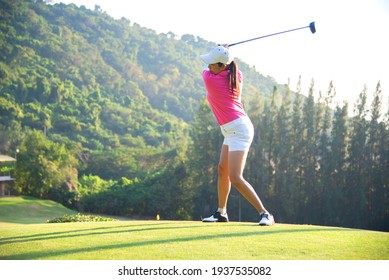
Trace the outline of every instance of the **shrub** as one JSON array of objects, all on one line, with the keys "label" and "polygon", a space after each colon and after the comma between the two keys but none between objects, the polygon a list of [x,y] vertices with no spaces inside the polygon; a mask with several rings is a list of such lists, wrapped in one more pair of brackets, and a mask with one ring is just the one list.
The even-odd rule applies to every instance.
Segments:
[{"label": "shrub", "polygon": [[46,222],[49,223],[58,223],[77,222],[99,222],[112,221],[116,221],[116,219],[107,217],[104,217],[92,215],[83,215],[79,213],[78,214],[72,215],[65,215],[62,217],[51,219]]}]

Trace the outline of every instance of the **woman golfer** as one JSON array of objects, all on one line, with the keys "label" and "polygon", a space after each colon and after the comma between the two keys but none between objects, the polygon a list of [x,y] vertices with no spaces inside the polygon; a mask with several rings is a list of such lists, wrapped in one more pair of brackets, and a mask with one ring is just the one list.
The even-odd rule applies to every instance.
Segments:
[{"label": "woman golfer", "polygon": [[274,224],[274,217],[266,210],[254,189],[243,177],[243,173],[247,156],[254,134],[253,126],[244,109],[241,99],[243,77],[231,55],[228,48],[221,46],[217,46],[207,54],[199,56],[208,66],[208,70],[204,70],[202,74],[203,79],[207,92],[207,99],[219,125],[220,125],[224,140],[221,150],[220,159],[218,167],[218,209],[209,217],[202,220],[204,222],[228,222],[227,207],[227,202],[232,183],[236,187],[239,192],[255,207],[259,214],[259,225],[270,225]]}]

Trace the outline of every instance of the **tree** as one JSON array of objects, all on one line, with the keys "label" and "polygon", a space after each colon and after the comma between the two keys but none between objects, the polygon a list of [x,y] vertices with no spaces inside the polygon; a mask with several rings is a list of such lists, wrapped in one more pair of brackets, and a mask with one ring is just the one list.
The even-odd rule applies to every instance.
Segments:
[{"label": "tree", "polygon": [[78,180],[77,161],[71,153],[62,145],[57,144],[45,138],[42,132],[36,131],[30,131],[23,140],[19,148],[18,160],[16,170],[16,186],[20,193],[42,198],[49,198],[64,204],[68,206],[72,204],[76,196]]},{"label": "tree", "polygon": [[330,145],[331,149],[331,153],[329,162],[330,168],[330,180],[327,191],[330,194],[326,196],[328,200],[326,202],[326,224],[337,225],[341,225],[344,218],[343,214],[346,209],[342,209],[342,207],[337,208],[333,205],[345,205],[345,199],[347,196],[345,195],[347,167],[346,157],[347,153],[348,138],[347,121],[348,104],[346,101],[341,108],[340,104],[336,106],[333,121],[331,136],[331,141]]},{"label": "tree", "polygon": [[286,222],[291,220],[292,218],[293,211],[290,211],[292,205],[290,199],[293,195],[292,183],[293,181],[293,172],[291,172],[291,164],[292,138],[291,132],[292,116],[291,92],[288,84],[286,94],[282,100],[282,103],[278,113],[275,127],[276,131],[275,139],[277,139],[276,145],[274,149],[276,161],[275,166],[276,193],[274,197],[274,207],[276,208],[275,213],[277,216],[277,220],[281,222],[285,221]]},{"label": "tree", "polygon": [[319,172],[319,177],[317,183],[319,187],[318,194],[319,196],[316,202],[317,204],[318,212],[317,221],[321,224],[329,223],[326,217],[326,211],[327,207],[332,207],[331,203],[331,199],[332,193],[328,190],[331,185],[331,174],[332,172],[330,164],[331,158],[331,134],[333,110],[332,107],[333,103],[333,99],[336,95],[336,91],[334,86],[331,81],[327,93],[327,94],[324,98],[324,103],[322,104],[324,113],[319,129],[320,131],[320,135],[318,140],[317,155],[317,160],[316,167]]},{"label": "tree", "polygon": [[303,182],[305,191],[305,196],[301,198],[306,201],[303,210],[303,214],[309,222],[314,221],[316,217],[318,209],[317,208],[317,203],[318,193],[316,181],[316,149],[317,139],[315,130],[316,124],[316,116],[315,111],[316,109],[314,97],[314,82],[312,81],[309,91],[308,97],[305,100],[303,111],[303,122],[304,132],[301,136],[303,141],[302,146],[302,163],[304,170]]},{"label": "tree", "polygon": [[213,209],[209,208],[217,204],[217,168],[219,160],[219,155],[222,145],[223,139],[219,128],[208,104],[205,98],[203,98],[198,112],[192,125],[192,144],[189,149],[189,164],[191,172],[192,183],[193,187],[197,188],[196,207],[194,211],[203,215],[208,215]]},{"label": "tree", "polygon": [[383,125],[380,121],[382,99],[380,82],[378,82],[373,98],[371,109],[370,120],[367,125],[368,133],[368,137],[366,145],[367,153],[367,165],[368,169],[366,170],[368,190],[367,191],[367,210],[370,218],[368,219],[367,228],[377,228],[388,229],[388,226],[384,226],[389,214],[388,197],[389,192],[388,189],[388,164],[387,157],[385,160],[385,151],[383,149],[387,143],[382,142],[387,132],[383,129]]},{"label": "tree", "polygon": [[306,197],[304,183],[303,177],[304,178],[305,167],[303,161],[303,141],[302,141],[304,133],[303,115],[302,110],[303,99],[301,91],[301,76],[297,85],[297,90],[295,98],[293,105],[292,120],[291,128],[292,138],[291,168],[291,170],[294,174],[294,179],[291,183],[293,191],[293,195],[290,199],[291,203],[291,211],[295,212],[293,216],[295,222],[300,223],[306,222],[305,217],[303,214],[305,210],[305,199]]},{"label": "tree", "polygon": [[265,113],[263,116],[263,126],[261,129],[262,137],[262,141],[264,141],[263,152],[265,157],[264,160],[264,164],[262,173],[264,180],[264,185],[267,189],[266,191],[267,197],[271,200],[277,201],[277,196],[282,190],[281,184],[277,184],[276,177],[276,173],[277,165],[279,160],[278,155],[276,148],[278,144],[277,133],[278,128],[277,125],[278,106],[277,101],[278,101],[279,93],[277,87],[273,87],[273,93],[270,105],[265,104]]},{"label": "tree", "polygon": [[[269,129],[266,125],[266,118],[268,107],[262,95],[257,94],[250,101],[250,106],[248,110],[248,114],[254,126],[254,136],[252,144],[249,151],[245,170],[246,176],[262,200],[268,207],[273,209],[270,197],[270,187],[271,189],[268,173],[269,162],[266,158],[267,136]],[[237,218],[243,219],[247,219],[250,217],[256,217],[255,209],[241,197],[240,193],[231,190],[231,198],[238,198],[238,203],[234,203],[239,207],[235,207],[235,212],[242,214]]]},{"label": "tree", "polygon": [[381,122],[379,127],[380,131],[379,144],[379,165],[380,173],[377,175],[380,179],[380,184],[378,188],[375,196],[378,213],[375,226],[374,224],[372,228],[377,228],[385,231],[389,231],[389,225],[384,221],[387,221],[389,217],[389,173],[387,172],[389,164],[389,106],[387,106],[387,111]]},{"label": "tree", "polygon": [[367,187],[366,174],[367,162],[366,153],[366,145],[368,136],[366,116],[367,114],[367,89],[365,85],[359,96],[354,108],[354,116],[351,120],[350,137],[350,144],[348,149],[349,163],[347,183],[344,196],[349,198],[344,203],[344,221],[346,221],[347,226],[361,227],[369,217],[366,210],[367,199],[366,194]]}]

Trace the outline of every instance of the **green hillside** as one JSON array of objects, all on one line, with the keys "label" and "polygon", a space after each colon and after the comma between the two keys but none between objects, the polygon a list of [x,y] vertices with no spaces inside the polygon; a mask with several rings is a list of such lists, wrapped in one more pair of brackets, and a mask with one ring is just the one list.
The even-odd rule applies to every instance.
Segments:
[{"label": "green hillside", "polygon": [[[216,44],[188,34],[179,39],[169,34],[158,34],[127,19],[115,20],[104,12],[98,9],[92,11],[83,7],[61,4],[49,5],[42,1],[16,0],[18,1],[1,0],[0,39],[0,110],[1,114],[0,121],[3,126],[19,126],[43,130],[53,140],[68,143],[80,143],[84,147],[94,150],[123,147],[159,147],[170,148],[175,146],[177,140],[186,136],[186,123],[193,120],[205,91],[200,74],[203,67],[198,55]],[[247,99],[260,93],[264,96],[270,97],[276,83],[272,79],[264,77],[242,62],[242,68],[246,74]]]}]

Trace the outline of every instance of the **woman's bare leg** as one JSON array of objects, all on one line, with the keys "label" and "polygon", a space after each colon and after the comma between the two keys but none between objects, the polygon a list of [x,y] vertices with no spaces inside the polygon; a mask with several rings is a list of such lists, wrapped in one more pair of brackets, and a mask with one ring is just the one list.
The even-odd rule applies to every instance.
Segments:
[{"label": "woman's bare leg", "polygon": [[232,151],[228,153],[228,172],[230,181],[237,189],[256,209],[260,213],[267,212],[261,201],[256,193],[254,189],[243,177],[243,173],[247,157],[247,152],[243,151]]},{"label": "woman's bare leg", "polygon": [[226,145],[222,145],[222,146],[219,163],[218,168],[218,207],[222,209],[226,209],[227,208],[227,204],[229,193],[230,193],[231,185],[230,179],[228,173],[229,173],[228,169],[229,163],[228,157],[229,158],[228,146]]}]

